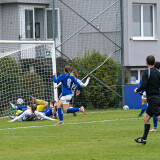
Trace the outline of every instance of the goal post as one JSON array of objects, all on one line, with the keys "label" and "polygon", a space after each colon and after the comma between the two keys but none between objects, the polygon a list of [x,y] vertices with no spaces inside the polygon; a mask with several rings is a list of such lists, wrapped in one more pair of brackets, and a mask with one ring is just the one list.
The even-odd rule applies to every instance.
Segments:
[{"label": "goal post", "polygon": [[53,81],[53,72],[57,73],[56,62],[56,58],[55,45],[54,41],[14,41],[0,40],[0,69],[1,73],[0,80],[0,98],[1,102],[0,107],[0,116],[4,116],[8,115],[12,113],[12,109],[9,102],[16,104],[16,99],[20,98],[24,99],[24,105],[30,105],[30,96],[31,96],[48,101],[51,101],[54,97],[54,100],[58,101],[58,94],[56,85]]}]

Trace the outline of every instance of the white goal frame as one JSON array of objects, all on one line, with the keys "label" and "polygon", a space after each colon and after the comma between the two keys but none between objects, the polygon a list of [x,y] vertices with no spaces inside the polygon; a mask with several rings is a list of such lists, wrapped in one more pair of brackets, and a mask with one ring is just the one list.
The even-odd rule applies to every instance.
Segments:
[{"label": "white goal frame", "polygon": [[[51,44],[52,46],[52,69],[54,74],[55,72],[57,76],[56,60],[56,56],[55,53],[56,55],[55,48],[55,41],[13,41],[9,40],[11,41],[5,40],[0,40],[0,44]],[[58,98],[57,85],[56,83],[52,83],[54,84],[53,88],[54,86],[54,100],[58,102]]]}]

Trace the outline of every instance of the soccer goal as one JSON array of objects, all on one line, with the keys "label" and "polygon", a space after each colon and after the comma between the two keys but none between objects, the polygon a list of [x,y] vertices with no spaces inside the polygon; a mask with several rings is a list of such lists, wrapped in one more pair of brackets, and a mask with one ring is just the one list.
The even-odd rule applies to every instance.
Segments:
[{"label": "soccer goal", "polygon": [[56,62],[55,45],[53,41],[0,41],[0,73],[1,71],[0,78],[0,116],[6,116],[11,114],[13,110],[11,109],[10,102],[16,104],[18,98],[22,98],[24,102],[23,106],[24,105],[30,105],[30,98],[31,96],[48,101],[50,101],[54,98],[57,101],[57,89],[55,89],[52,76],[54,71],[56,73]]}]

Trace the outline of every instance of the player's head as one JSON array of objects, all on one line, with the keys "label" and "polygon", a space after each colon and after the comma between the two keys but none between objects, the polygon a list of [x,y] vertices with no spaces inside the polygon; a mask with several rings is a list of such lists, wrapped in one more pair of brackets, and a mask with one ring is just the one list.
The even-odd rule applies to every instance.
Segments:
[{"label": "player's head", "polygon": [[70,74],[71,70],[70,66],[68,65],[67,64],[64,68],[64,72]]},{"label": "player's head", "polygon": [[155,57],[153,55],[149,55],[148,57],[147,55],[146,61],[147,65],[154,65],[155,63]]},{"label": "player's head", "polygon": [[55,100],[51,100],[50,103],[50,107],[53,107],[56,102]]},{"label": "player's head", "polygon": [[30,106],[31,108],[33,114],[37,108],[37,105],[35,104],[33,104]]},{"label": "player's head", "polygon": [[160,69],[160,62],[155,62],[155,63],[154,67],[158,69]]},{"label": "player's head", "polygon": [[75,71],[72,71],[72,75],[76,78],[78,78],[78,74],[77,70],[73,70]]}]

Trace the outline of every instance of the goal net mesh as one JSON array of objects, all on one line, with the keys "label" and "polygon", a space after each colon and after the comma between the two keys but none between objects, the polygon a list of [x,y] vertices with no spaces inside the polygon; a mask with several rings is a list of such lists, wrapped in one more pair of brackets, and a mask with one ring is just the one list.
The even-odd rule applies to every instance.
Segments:
[{"label": "goal net mesh", "polygon": [[44,44],[0,44],[0,73],[1,71],[0,78],[0,116],[5,116],[9,115],[14,112],[11,106],[10,107],[10,102],[17,105],[17,99],[21,97],[24,101],[23,105],[30,105],[31,101],[30,95],[31,96],[48,101],[52,100],[54,98],[52,73],[53,75],[52,66],[52,48],[53,44],[45,44],[45,41]]}]

